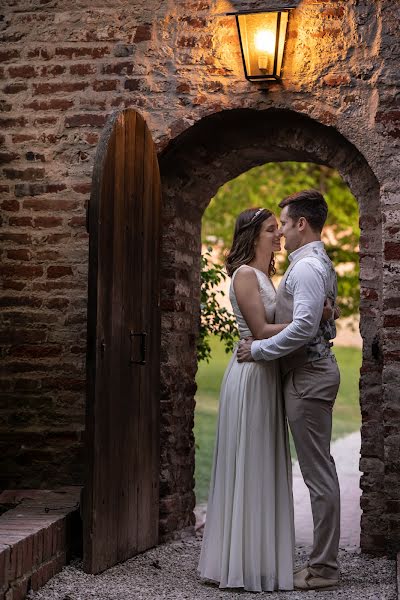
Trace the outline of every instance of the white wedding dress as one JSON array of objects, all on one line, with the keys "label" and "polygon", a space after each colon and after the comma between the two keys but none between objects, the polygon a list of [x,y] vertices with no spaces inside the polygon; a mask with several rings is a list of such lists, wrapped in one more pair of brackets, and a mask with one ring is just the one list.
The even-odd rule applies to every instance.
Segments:
[{"label": "white wedding dress", "polygon": [[[235,351],[225,372],[220,393],[218,425],[203,541],[198,569],[201,577],[218,582],[220,588],[243,588],[250,591],[292,590],[293,586],[294,531],[291,466],[287,427],[282,396],[278,361],[237,363]],[[274,322],[276,292],[270,279],[261,271],[255,270],[268,322]],[[230,286],[230,299],[242,339],[252,335],[239,309],[233,286],[235,271]]]}]

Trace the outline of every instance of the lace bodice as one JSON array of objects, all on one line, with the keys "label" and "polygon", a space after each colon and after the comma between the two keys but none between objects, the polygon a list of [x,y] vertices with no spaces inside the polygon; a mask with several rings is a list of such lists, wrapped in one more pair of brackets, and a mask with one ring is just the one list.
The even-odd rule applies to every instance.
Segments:
[{"label": "lace bodice", "polygon": [[[268,277],[261,271],[250,266],[254,270],[258,281],[260,294],[263,302],[268,323],[274,323],[276,300],[276,291],[269,277]],[[252,334],[240,310],[237,302],[233,284],[236,275],[240,268],[246,265],[241,265],[234,273],[232,277],[229,292],[229,296],[232,307],[238,326],[240,338],[252,336]]]}]

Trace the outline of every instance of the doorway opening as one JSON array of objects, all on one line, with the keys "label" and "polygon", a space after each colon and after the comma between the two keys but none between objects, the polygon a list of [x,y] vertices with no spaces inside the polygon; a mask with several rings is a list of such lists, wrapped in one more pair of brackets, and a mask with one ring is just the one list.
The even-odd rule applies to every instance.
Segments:
[{"label": "doorway opening", "polygon": [[[359,465],[361,417],[359,395],[359,374],[362,358],[362,340],[359,330],[359,214],[357,201],[336,170],[323,165],[294,162],[266,163],[250,170],[221,186],[205,211],[202,222],[202,326],[209,334],[207,340],[199,339],[199,367],[196,378],[197,384],[195,419],[196,464],[195,468],[196,526],[199,530],[204,524],[217,421],[219,392],[225,370],[230,360],[232,343],[237,340],[237,332],[232,330],[233,315],[229,300],[230,281],[223,266],[225,255],[231,244],[236,216],[248,207],[265,207],[279,217],[278,202],[290,194],[303,189],[316,188],[324,195],[329,207],[328,219],[323,231],[322,239],[338,274],[338,303],[341,308],[341,318],[336,321],[337,329],[334,350],[341,373],[341,385],[334,410],[332,438],[332,452],[335,459],[342,491],[342,546],[360,546],[360,478]],[[302,479],[293,442],[290,436],[293,467],[296,534],[298,544],[311,545],[313,525],[308,491]],[[287,252],[275,253],[276,274],[272,277],[276,289],[288,264]],[[268,402],[268,390],[264,401]]]}]

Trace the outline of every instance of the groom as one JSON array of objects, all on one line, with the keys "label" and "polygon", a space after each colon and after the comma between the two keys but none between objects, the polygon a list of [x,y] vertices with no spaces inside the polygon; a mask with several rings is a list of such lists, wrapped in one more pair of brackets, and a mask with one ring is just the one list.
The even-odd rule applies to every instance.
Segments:
[{"label": "groom", "polygon": [[326,220],[328,209],[323,197],[317,190],[305,190],[285,198],[279,205],[281,209],[281,232],[285,239],[285,248],[289,253],[290,264],[277,290],[275,323],[290,323],[282,332],[268,339],[241,342],[238,352],[238,361],[269,360],[280,359],[286,413],[293,437],[302,474],[310,493],[314,527],[314,541],[308,564],[293,574],[295,589],[310,590],[325,590],[337,587],[339,576],[337,559],[340,530],[340,492],[334,461],[330,454],[332,411],[340,383],[340,376],[336,360],[331,351],[331,341],[336,335],[335,320],[321,321],[325,298],[330,298],[333,305],[337,295],[337,281],[333,266],[325,251],[320,235]]}]

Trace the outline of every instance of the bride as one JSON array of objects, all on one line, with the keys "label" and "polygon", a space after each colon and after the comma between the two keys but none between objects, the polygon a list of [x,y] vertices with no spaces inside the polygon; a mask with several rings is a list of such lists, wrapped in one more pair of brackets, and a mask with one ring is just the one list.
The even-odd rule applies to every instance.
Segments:
[{"label": "bride", "polygon": [[[220,392],[219,417],[205,528],[199,565],[200,577],[218,582],[220,588],[242,588],[251,591],[293,590],[294,529],[291,466],[287,429],[282,398],[278,361],[237,363],[235,351],[226,370]],[[274,324],[275,290],[270,278],[274,273],[274,252],[280,250],[280,234],[275,216],[265,208],[244,210],[237,218],[232,246],[226,261],[227,272],[231,278],[230,299],[239,329],[240,338],[251,337],[258,339],[270,337],[284,329],[287,324]]]}]

